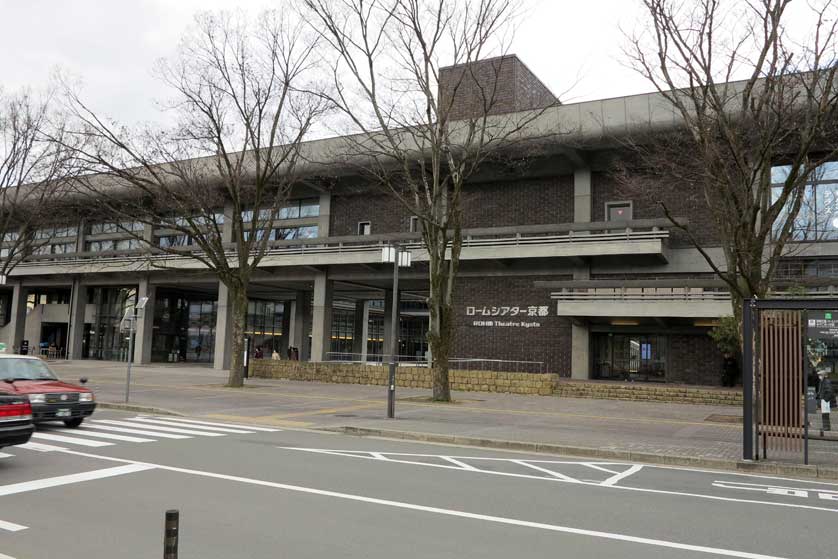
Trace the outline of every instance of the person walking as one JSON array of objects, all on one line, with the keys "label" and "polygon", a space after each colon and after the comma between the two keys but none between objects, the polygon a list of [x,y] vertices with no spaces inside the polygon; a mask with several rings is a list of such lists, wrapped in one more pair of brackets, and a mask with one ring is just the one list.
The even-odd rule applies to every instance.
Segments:
[{"label": "person walking", "polygon": [[725,352],[722,369],[722,385],[725,387],[734,387],[738,378],[739,370],[737,361],[730,352]]}]

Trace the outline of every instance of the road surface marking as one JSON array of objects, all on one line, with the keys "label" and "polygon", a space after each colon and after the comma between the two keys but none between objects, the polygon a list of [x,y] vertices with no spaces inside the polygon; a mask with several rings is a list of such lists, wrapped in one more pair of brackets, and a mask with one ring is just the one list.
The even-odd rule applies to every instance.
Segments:
[{"label": "road surface marking", "polygon": [[153,432],[144,430],[118,427],[98,424],[91,424],[86,427],[88,429],[104,430],[123,433],[127,433],[154,436],[159,438],[174,439],[189,439],[193,437],[182,435],[178,435],[159,432]]},{"label": "road surface marking", "polygon": [[[177,428],[151,425],[144,424],[139,426],[135,423],[125,421],[107,420],[93,420],[94,423],[120,426],[125,427],[140,427],[152,431],[160,431],[167,432],[190,435],[194,435],[212,437],[219,437],[224,435],[220,433],[213,433],[202,431],[189,430]],[[152,434],[151,432],[147,434]]]},{"label": "road surface marking", "polygon": [[80,435],[111,440],[136,443],[155,442],[154,439],[135,437],[123,435],[119,435],[108,433],[102,433],[86,429],[74,428],[76,429],[55,429],[59,432],[77,433]]},{"label": "road surface marking", "polygon": [[[791,503],[745,499],[679,491],[662,490],[649,488],[614,485],[604,486],[598,481],[568,480],[559,478],[480,469],[476,473],[555,482],[560,483],[573,483],[596,487],[655,494],[698,498],[710,500],[785,507],[838,513],[838,508],[831,508]],[[301,451],[330,455],[381,461],[381,460],[370,455],[369,451],[343,451],[316,449],[297,447],[281,447],[277,449]],[[386,463],[397,464],[404,464],[447,469],[457,471],[471,471],[453,465],[439,464],[415,461],[387,459]],[[458,457],[459,460],[485,460],[510,462],[515,460],[496,458],[470,457]],[[584,465],[584,462],[559,461],[555,463],[565,464]],[[418,456],[426,457],[437,455],[412,454]],[[527,460],[530,462],[547,462],[545,461]],[[618,463],[614,466],[630,465]],[[715,475],[721,472],[708,472]],[[106,457],[99,457],[103,459],[110,459]],[[392,457],[395,453],[389,453]]]},{"label": "road surface marking", "polygon": [[76,438],[77,437],[71,437],[60,435],[49,434],[40,432],[36,432],[31,437],[40,440],[44,440],[90,447],[100,447],[113,446],[114,443]]},{"label": "road surface marking", "polygon": [[458,466],[462,469],[474,471],[478,471],[478,469],[471,465],[465,463],[449,456],[440,456],[442,459]]},{"label": "road surface marking", "polygon": [[0,529],[8,531],[13,532],[21,531],[27,529],[27,527],[22,525],[6,521],[0,520]]},{"label": "road surface marking", "polygon": [[606,486],[613,486],[620,481],[640,471],[644,466],[636,464],[630,467],[626,470],[611,477],[601,483],[601,485]]},{"label": "road surface marking", "polygon": [[14,457],[14,456],[15,455],[2,452],[0,452],[0,459]]},{"label": "road surface marking", "polygon": [[160,425],[172,427],[188,427],[208,431],[215,431],[227,433],[242,434],[249,434],[253,432],[245,430],[207,426],[200,426],[196,425],[192,426],[189,425],[185,426],[178,423],[162,420],[147,418],[138,418],[140,417],[132,419],[132,421],[140,422],[144,424],[149,423],[155,425]]},{"label": "road surface marking", "polygon": [[0,496],[4,496],[49,488],[122,475],[154,469],[154,465],[139,463],[127,463],[126,465],[55,477],[1,486],[0,487]]},{"label": "road surface marking", "polygon": [[42,452],[46,452],[59,451],[68,450],[64,448],[52,445],[36,443],[32,442],[29,442],[22,445],[18,445],[18,448],[22,448]]},{"label": "road surface marking", "polygon": [[[603,467],[597,463],[585,462],[584,465],[591,468],[608,473],[613,474],[618,474],[621,472],[616,471],[606,468]],[[614,464],[610,464],[608,465],[612,465]]]},{"label": "road surface marking", "polygon": [[537,470],[559,479],[577,484],[578,480],[564,474],[547,469],[537,465],[531,464],[524,460],[512,460],[511,462],[533,469]]},{"label": "road surface marking", "polygon": [[0,553],[0,559],[14,559],[16,558]]},{"label": "road surface marking", "polygon": [[233,424],[213,422],[201,421],[172,417],[171,418],[167,417],[167,421],[200,425],[205,425],[222,427],[241,428],[254,431],[271,432],[280,432],[282,429],[259,427],[247,425]]},{"label": "road surface marking", "polygon": [[146,463],[73,451],[66,451],[70,454],[124,463],[146,469],[158,469],[213,479],[217,479],[314,495],[403,509],[488,522],[609,540],[613,540],[650,546],[668,548],[742,559],[787,559],[787,558],[727,549],[710,547],[602,531],[577,528],[572,527],[448,509],[332,491],[210,472],[150,463]]}]

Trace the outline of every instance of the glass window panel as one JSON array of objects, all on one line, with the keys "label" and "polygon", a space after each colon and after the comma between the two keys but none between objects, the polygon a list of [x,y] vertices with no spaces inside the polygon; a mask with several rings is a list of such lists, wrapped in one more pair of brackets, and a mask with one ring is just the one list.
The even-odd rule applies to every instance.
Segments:
[{"label": "glass window panel", "polygon": [[301,201],[300,206],[300,217],[314,217],[319,216],[319,199],[313,198],[315,199],[306,199]]},{"label": "glass window panel", "polygon": [[294,202],[286,205],[280,208],[278,215],[278,219],[295,219],[300,217],[300,207],[299,202]]},{"label": "glass window panel", "polygon": [[314,238],[318,237],[318,226],[314,225],[315,226],[303,226],[298,228],[297,238],[303,239],[307,239]]},{"label": "glass window panel", "polygon": [[772,167],[771,172],[771,178],[772,184],[780,184],[784,182],[787,178],[791,170],[792,166],[790,165],[783,166],[778,166]]},{"label": "glass window panel", "polygon": [[834,239],[838,238],[838,184],[819,184],[817,187],[817,214],[816,214],[818,238],[829,239]]}]

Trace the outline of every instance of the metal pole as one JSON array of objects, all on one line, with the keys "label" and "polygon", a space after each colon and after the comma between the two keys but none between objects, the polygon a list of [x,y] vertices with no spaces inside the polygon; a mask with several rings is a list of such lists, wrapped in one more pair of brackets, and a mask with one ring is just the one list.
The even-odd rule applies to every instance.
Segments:
[{"label": "metal pole", "polygon": [[179,510],[169,510],[165,513],[164,536],[164,559],[177,559],[178,555],[179,523]]},{"label": "metal pole", "polygon": [[752,317],[751,300],[746,298],[743,302],[743,335],[744,339],[743,358],[743,460],[754,460],[753,421],[753,388],[754,378]]},{"label": "metal pole", "polygon": [[392,302],[390,343],[390,355],[388,381],[388,399],[387,418],[394,418],[395,408],[396,370],[398,343],[399,321],[399,296],[398,292],[399,270],[399,249],[398,244],[394,244],[394,258]]},{"label": "metal pole", "polygon": [[131,375],[131,371],[133,359],[134,339],[134,331],[137,315],[137,310],[135,306],[133,314],[130,320],[129,335],[128,362],[127,369],[125,393],[125,403],[129,402]]}]

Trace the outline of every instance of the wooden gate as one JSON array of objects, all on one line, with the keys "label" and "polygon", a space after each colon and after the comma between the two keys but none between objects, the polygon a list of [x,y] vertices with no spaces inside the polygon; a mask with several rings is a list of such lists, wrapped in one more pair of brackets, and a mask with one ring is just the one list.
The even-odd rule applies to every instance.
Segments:
[{"label": "wooden gate", "polygon": [[759,315],[760,340],[759,359],[760,383],[758,430],[764,458],[769,454],[805,452],[805,380],[804,373],[803,312],[798,310],[764,310]]}]

